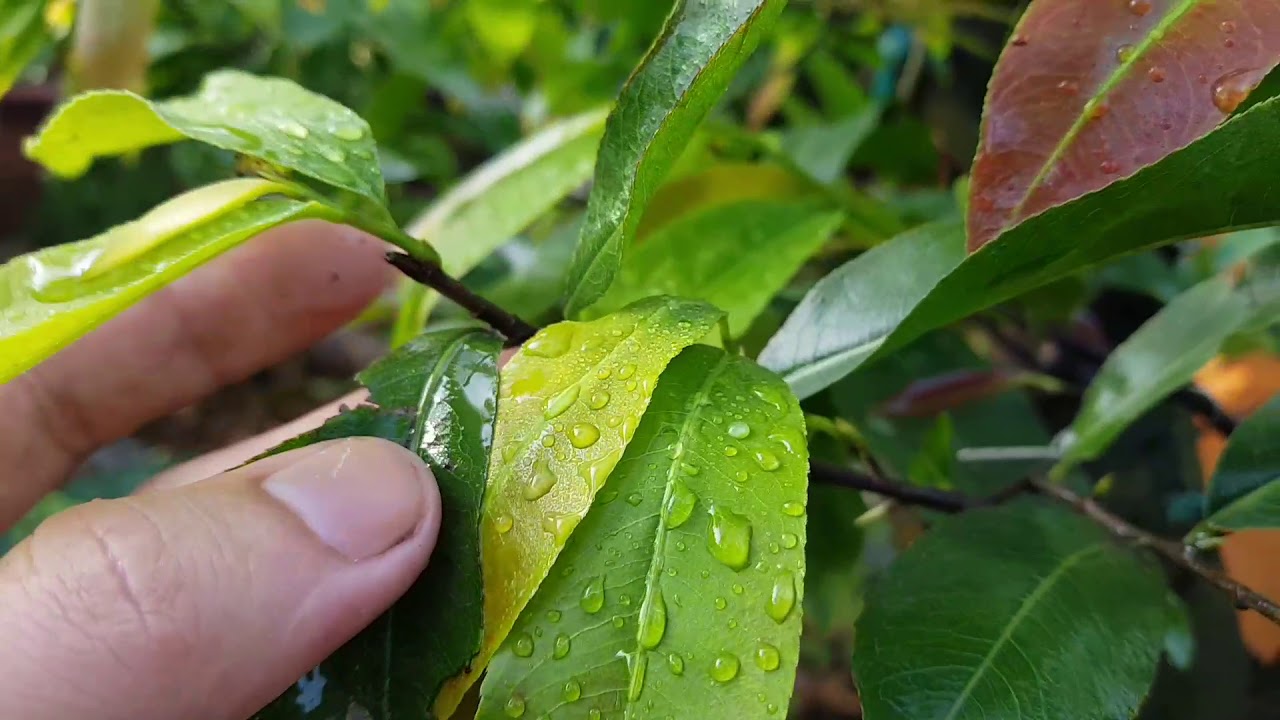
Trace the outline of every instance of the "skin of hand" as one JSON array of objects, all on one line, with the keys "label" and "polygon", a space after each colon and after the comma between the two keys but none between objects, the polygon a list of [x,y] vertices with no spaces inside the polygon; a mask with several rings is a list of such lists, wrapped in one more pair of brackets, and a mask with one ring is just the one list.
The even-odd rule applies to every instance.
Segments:
[{"label": "skin of hand", "polygon": [[[421,573],[435,544],[442,508],[432,473],[416,455],[384,440],[359,438],[319,444],[243,466],[251,458],[335,414],[336,402],[284,427],[171,470],[128,498],[87,503],[54,516],[0,560],[0,717],[39,720],[94,717],[104,720],[242,720],[260,709],[384,611]],[[30,372],[0,387],[0,531],[8,528],[47,493],[59,487],[91,451],[303,349],[357,316],[385,288],[391,277],[380,242],[349,229],[315,221],[279,228],[227,254],[124,313]]]}]

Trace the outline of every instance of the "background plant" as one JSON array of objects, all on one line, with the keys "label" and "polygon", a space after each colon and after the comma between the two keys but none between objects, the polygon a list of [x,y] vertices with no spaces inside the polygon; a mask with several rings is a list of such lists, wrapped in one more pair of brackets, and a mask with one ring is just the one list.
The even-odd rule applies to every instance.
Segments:
[{"label": "background plant", "polygon": [[[16,160],[4,168],[7,199],[40,207],[6,230],[5,250],[31,250],[0,268],[0,379],[9,380],[156,289],[267,228],[309,216],[355,225],[392,243],[402,286],[338,340],[328,372],[307,364],[242,391],[269,406],[268,417],[234,416],[233,435],[342,389],[333,378],[394,347],[358,376],[372,399],[285,447],[354,434],[386,436],[419,452],[435,469],[448,507],[440,551],[417,588],[361,636],[287,692],[262,717],[684,717],[692,706],[719,715],[898,718],[1039,717],[1272,717],[1279,587],[1259,551],[1277,526],[1273,402],[1208,393],[1229,371],[1270,357],[1278,305],[1272,185],[1278,112],[1268,75],[1280,60],[1280,12],[1262,0],[989,3],[519,0],[146,3],[5,1],[0,7],[0,80],[23,79],[3,102],[5,133],[50,174],[43,182]],[[120,493],[170,458],[220,440],[206,417],[184,433],[156,427],[104,460],[122,465],[50,498],[27,523],[91,495]],[[523,348],[500,373],[496,356],[503,343]],[[1215,474],[1206,449],[1230,436]],[[446,609],[458,621],[443,629],[423,621]]]}]

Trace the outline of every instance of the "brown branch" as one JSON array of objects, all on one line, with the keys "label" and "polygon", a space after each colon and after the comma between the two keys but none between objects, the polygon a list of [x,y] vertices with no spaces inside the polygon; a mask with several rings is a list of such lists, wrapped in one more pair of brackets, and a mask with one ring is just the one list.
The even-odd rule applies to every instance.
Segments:
[{"label": "brown branch", "polygon": [[1193,550],[1178,542],[1157,536],[1133,525],[1102,507],[1096,500],[1079,495],[1062,486],[1038,480],[1026,480],[991,496],[977,498],[958,493],[916,487],[859,473],[834,465],[816,461],[811,464],[810,477],[813,482],[873,493],[901,503],[951,514],[979,508],[996,506],[1025,495],[1039,495],[1064,505],[1096,523],[1118,540],[1155,552],[1169,562],[1194,574],[1226,594],[1238,609],[1254,611],[1280,626],[1280,604],[1235,581],[1218,569],[1197,558]]},{"label": "brown branch", "polygon": [[401,252],[390,252],[386,255],[387,261],[412,280],[432,288],[505,336],[510,346],[519,345],[533,337],[537,329],[517,316],[506,311],[490,301],[472,292],[456,279],[448,275],[439,265],[419,260]]}]

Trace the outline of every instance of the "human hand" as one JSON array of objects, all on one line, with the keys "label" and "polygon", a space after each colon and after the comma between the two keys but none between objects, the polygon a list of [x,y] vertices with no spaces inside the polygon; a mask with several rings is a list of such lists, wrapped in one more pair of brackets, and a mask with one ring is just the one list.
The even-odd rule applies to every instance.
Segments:
[{"label": "human hand", "polygon": [[[33,720],[87,718],[143,720],[180,718],[241,720],[258,710],[384,611],[424,569],[439,530],[440,500],[432,474],[414,454],[380,439],[352,439],[312,446],[238,468],[245,461],[333,415],[336,403],[279,430],[181,466],[130,498],[89,503],[56,515],[0,560],[0,717]],[[37,368],[0,388],[0,532],[10,526],[47,493],[57,488],[92,450],[304,348],[356,316],[384,287],[389,278],[379,242],[321,222],[284,227],[221,258],[137,306]]]}]

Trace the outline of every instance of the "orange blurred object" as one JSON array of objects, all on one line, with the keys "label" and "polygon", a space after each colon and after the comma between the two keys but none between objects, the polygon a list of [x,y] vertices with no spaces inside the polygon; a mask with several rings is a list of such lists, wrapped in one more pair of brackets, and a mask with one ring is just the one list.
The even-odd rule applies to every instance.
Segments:
[{"label": "orange blurred object", "polygon": [[[1280,391],[1280,358],[1265,354],[1257,354],[1229,360],[1220,358],[1205,366],[1196,377],[1197,384],[1218,402],[1227,413],[1239,419],[1256,411]],[[1280,531],[1249,531],[1235,534],[1228,538],[1222,548],[1223,563],[1232,577],[1268,597],[1280,599]],[[1240,626],[1246,645],[1256,657],[1268,664],[1280,660],[1280,628],[1255,612],[1240,612]],[[1204,423],[1199,423],[1198,455],[1206,478],[1210,478],[1227,442]]]}]

